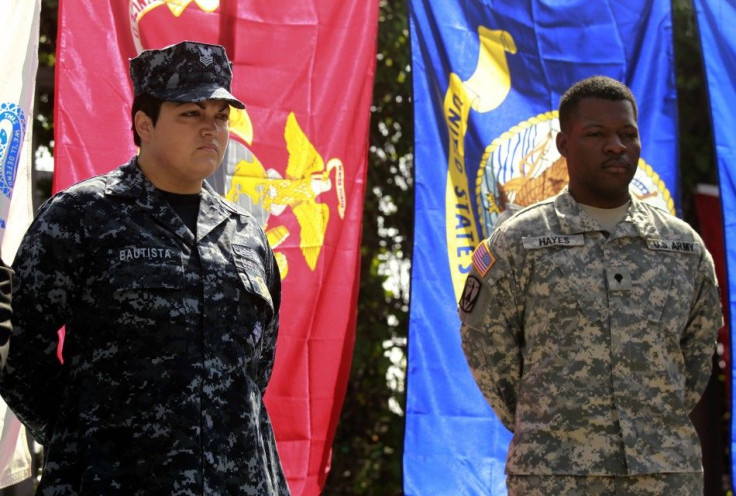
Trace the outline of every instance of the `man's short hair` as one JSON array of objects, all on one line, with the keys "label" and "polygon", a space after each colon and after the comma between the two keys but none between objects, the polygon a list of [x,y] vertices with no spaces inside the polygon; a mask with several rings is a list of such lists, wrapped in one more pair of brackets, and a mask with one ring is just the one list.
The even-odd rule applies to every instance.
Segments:
[{"label": "man's short hair", "polygon": [[560,100],[558,112],[561,131],[568,130],[575,113],[581,100],[588,98],[595,98],[616,101],[624,100],[628,101],[632,104],[635,120],[638,116],[638,110],[635,98],[630,89],[624,84],[612,78],[605,76],[594,76],[582,80],[576,83],[567,90],[562,96]]},{"label": "man's short hair", "polygon": [[161,106],[164,101],[145,93],[139,95],[134,98],[132,106],[131,115],[134,144],[137,146],[141,146],[141,139],[135,127],[135,116],[138,111],[142,111],[151,119],[154,127],[159,117]]}]

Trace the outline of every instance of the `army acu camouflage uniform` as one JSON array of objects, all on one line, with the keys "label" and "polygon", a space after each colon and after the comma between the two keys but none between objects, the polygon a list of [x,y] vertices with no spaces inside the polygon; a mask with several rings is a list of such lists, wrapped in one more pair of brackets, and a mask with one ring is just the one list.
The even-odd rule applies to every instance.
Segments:
[{"label": "army acu camouflage uniform", "polygon": [[666,473],[631,476],[534,476],[527,475],[519,476],[509,475],[507,479],[508,496],[701,496],[703,492],[702,472],[697,473]]},{"label": "army acu camouflage uniform", "polygon": [[500,226],[473,254],[474,263],[459,304],[463,346],[473,375],[501,422],[513,432],[506,465],[507,475],[623,475],[702,472],[699,438],[688,417],[709,379],[716,334],[722,323],[719,295],[712,259],[696,233],[686,223],[634,198],[625,217],[607,238],[600,226],[581,209],[566,189],[558,196],[523,210]]},{"label": "army acu camouflage uniform", "polygon": [[[16,256],[15,313],[11,350],[0,393],[45,448],[45,468],[38,493],[46,495],[289,495],[278,457],[273,432],[262,398],[273,366],[280,299],[280,275],[263,231],[247,212],[221,198],[206,183],[202,191],[196,238],[143,175],[135,159],[112,172],[83,182],[51,198],[39,211]],[[56,358],[57,328],[66,325],[62,366]]]}]

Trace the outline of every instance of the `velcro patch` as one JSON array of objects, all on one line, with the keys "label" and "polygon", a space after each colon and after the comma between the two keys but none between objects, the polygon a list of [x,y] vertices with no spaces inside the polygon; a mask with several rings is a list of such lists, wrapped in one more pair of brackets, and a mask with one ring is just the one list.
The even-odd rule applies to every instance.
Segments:
[{"label": "velcro patch", "polygon": [[647,247],[652,250],[676,252],[698,254],[700,254],[702,249],[700,243],[696,242],[671,240],[653,239],[647,239]]},{"label": "velcro patch", "polygon": [[472,258],[473,264],[477,272],[484,277],[488,272],[495,262],[495,258],[488,247],[486,241],[482,241],[476,248],[473,253]]},{"label": "velcro patch", "polygon": [[471,313],[478,299],[480,293],[481,283],[475,276],[468,276],[459,302],[459,307],[464,313]]},{"label": "velcro patch", "polygon": [[606,269],[607,285],[610,290],[615,290],[630,291],[632,288],[632,282],[629,270],[625,267],[611,267]]},{"label": "velcro patch", "polygon": [[585,242],[583,234],[578,234],[576,235],[550,235],[535,237],[523,237],[522,241],[524,249],[538,249],[559,246],[567,247],[572,246],[583,246]]}]

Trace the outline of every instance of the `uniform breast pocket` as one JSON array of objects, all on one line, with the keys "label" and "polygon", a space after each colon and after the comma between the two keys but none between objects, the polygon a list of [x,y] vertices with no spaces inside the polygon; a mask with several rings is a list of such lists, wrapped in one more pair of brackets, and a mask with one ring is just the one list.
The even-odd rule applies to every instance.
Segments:
[{"label": "uniform breast pocket", "polygon": [[651,326],[658,326],[665,336],[678,341],[680,332],[687,324],[691,303],[690,299],[694,293],[694,276],[683,270],[678,271],[674,263],[662,262],[656,269],[649,272],[653,274],[647,282],[645,293],[641,295],[646,304],[647,316]]},{"label": "uniform breast pocket", "polygon": [[260,302],[273,314],[274,311],[272,298],[266,282],[266,274],[262,259],[254,249],[246,245],[232,243],[232,252],[237,272],[246,292]]},{"label": "uniform breast pocket", "polygon": [[530,366],[536,364],[546,369],[563,367],[571,359],[579,345],[580,307],[576,294],[571,288],[565,275],[554,259],[548,257],[535,265],[534,272],[525,289],[524,334],[525,339],[524,358],[526,364]]},{"label": "uniform breast pocket", "polygon": [[130,325],[153,325],[164,322],[174,322],[186,313],[184,308],[187,303],[180,293],[185,281],[183,268],[180,264],[166,263],[130,263],[117,266],[111,269],[109,282],[112,293],[111,297],[116,309],[119,313],[117,318],[123,320]]},{"label": "uniform breast pocket", "polygon": [[534,250],[532,263],[529,267],[529,274],[522,289],[525,298],[524,329],[526,342],[525,359],[527,364],[537,363],[541,371],[557,369],[564,371],[601,340],[607,316],[605,285],[602,264],[594,263],[587,259],[585,250],[574,247],[552,247],[554,248]]}]

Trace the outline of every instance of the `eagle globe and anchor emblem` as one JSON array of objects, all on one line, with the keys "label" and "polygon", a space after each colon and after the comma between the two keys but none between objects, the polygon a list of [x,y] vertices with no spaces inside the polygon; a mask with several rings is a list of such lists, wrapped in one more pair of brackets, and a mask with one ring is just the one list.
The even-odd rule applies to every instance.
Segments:
[{"label": "eagle globe and anchor emblem", "polygon": [[300,250],[310,270],[314,271],[323,245],[330,216],[330,209],[328,205],[320,201],[320,196],[334,189],[337,200],[337,210],[340,218],[344,218],[346,203],[344,180],[344,168],[341,159],[332,158],[325,162],[300,126],[293,112],[288,115],[284,133],[289,155],[284,178],[275,168],[266,169],[258,159],[243,142],[249,145],[252,141],[252,126],[246,110],[238,110],[231,122],[231,133],[239,137],[241,141],[230,139],[222,170],[226,174],[225,182],[228,186],[224,197],[248,209],[265,228],[269,243],[273,249],[283,279],[288,273],[288,261],[286,255],[277,249],[291,233],[285,223],[273,225],[272,216],[278,218],[289,207],[299,225]]},{"label": "eagle globe and anchor emblem", "polygon": [[[273,168],[267,168],[251,150],[254,138],[254,127],[247,109],[231,108],[230,138],[222,166],[208,180],[219,193],[251,212],[264,229],[280,270],[282,280],[288,276],[289,260],[280,248],[293,231],[279,218],[290,210],[298,225],[299,249],[309,270],[315,271],[323,245],[330,217],[330,208],[323,195],[335,190],[337,215],[344,217],[346,205],[343,162],[338,158],[330,158],[326,163],[301,127],[293,111],[289,113],[285,124],[284,133],[288,157],[284,176]],[[216,13],[220,6],[220,0],[130,0],[129,7],[131,30],[137,51],[145,50],[140,21],[148,14],[161,7],[167,6],[172,18],[180,18],[188,8],[196,8],[207,13]]]},{"label": "eagle globe and anchor emblem", "polygon": [[[569,180],[565,158],[560,155],[556,147],[556,136],[559,131],[558,111],[550,111],[526,119],[496,137],[486,146],[474,177],[469,177],[465,154],[465,139],[468,129],[470,111],[489,115],[504,102],[512,87],[511,73],[507,60],[507,54],[515,55],[517,48],[512,36],[505,30],[492,30],[480,25],[478,29],[479,50],[476,67],[468,79],[462,80],[459,75],[451,72],[444,102],[444,113],[449,139],[445,203],[448,258],[456,300],[460,300],[466,276],[472,262],[472,253],[481,239],[488,237],[501,216],[558,194],[567,184]],[[674,214],[674,202],[666,186],[650,165],[640,158],[630,189],[634,196]],[[471,195],[477,211],[471,212]]]}]

